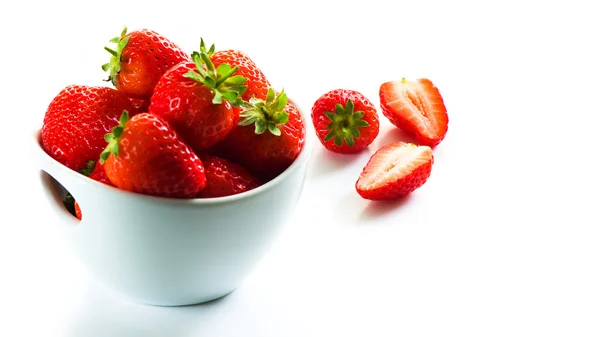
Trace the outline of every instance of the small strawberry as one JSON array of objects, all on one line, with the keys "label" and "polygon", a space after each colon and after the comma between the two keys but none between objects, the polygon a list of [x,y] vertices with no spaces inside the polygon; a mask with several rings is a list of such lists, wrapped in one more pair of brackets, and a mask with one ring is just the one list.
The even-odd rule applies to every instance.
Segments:
[{"label": "small strawberry", "polygon": [[374,153],[362,171],[355,185],[357,191],[364,199],[379,200],[387,200],[399,198],[407,195],[423,185],[429,178],[434,160],[432,149],[427,146],[419,146],[409,143],[399,142],[386,145]]},{"label": "small strawberry", "polygon": [[326,93],[317,99],[313,105],[311,115],[314,127],[318,137],[322,144],[329,150],[341,153],[352,153],[360,151],[370,145],[377,136],[379,132],[379,120],[376,108],[365,96],[356,91],[344,89],[337,89]]},{"label": "small strawberry", "polygon": [[74,170],[79,170],[86,167],[86,163],[91,160],[96,160],[106,145],[103,136],[119,123],[119,116],[123,110],[132,110],[132,105],[126,95],[112,88],[71,85],[62,90],[50,103],[44,117],[41,134],[42,138],[42,146],[47,153],[62,164]]},{"label": "small strawberry", "polygon": [[305,139],[305,126],[301,114],[296,106],[287,101],[287,96],[283,91],[276,96],[273,89],[269,89],[266,100],[262,100],[255,98],[241,104],[244,109],[239,125],[232,130],[225,140],[218,144],[214,152],[241,165],[263,180],[268,181],[283,172],[298,156],[303,146]]},{"label": "small strawberry", "polygon": [[127,33],[127,28],[124,28],[120,36],[110,40],[111,43],[116,43],[116,50],[106,47],[104,48],[112,55],[109,63],[103,65],[102,69],[110,74],[108,80],[112,82],[116,89],[131,97],[146,99],[151,97],[154,87],[165,72],[182,61],[190,61],[190,57],[171,41],[154,31],[143,29]]},{"label": "small strawberry", "polygon": [[234,127],[236,118],[231,104],[239,101],[239,96],[245,89],[244,83],[246,79],[240,76],[231,76],[237,71],[237,67],[232,68],[226,64],[222,64],[215,68],[207,54],[195,52],[192,55],[194,62],[183,62],[168,71],[157,84],[150,105],[149,112],[165,120],[193,149],[199,153],[224,139]]},{"label": "small strawberry", "polygon": [[232,162],[222,158],[206,155],[201,157],[205,169],[207,182],[205,187],[200,193],[198,197],[205,198],[219,197],[237,194],[250,190],[259,186],[260,182],[242,167]]},{"label": "small strawberry", "polygon": [[415,81],[409,81],[404,78],[402,80],[386,82],[381,85],[379,93],[381,108],[384,116],[388,118],[393,125],[414,136],[423,145],[433,147],[439,144],[444,138],[448,129],[448,117],[446,107],[439,91],[430,80],[422,78]]},{"label": "small strawberry", "polygon": [[206,178],[202,162],[171,128],[168,124],[159,118],[148,113],[140,113],[129,120],[128,114],[125,110],[121,116],[119,125],[113,129],[112,133],[106,135],[108,145],[100,157],[100,163],[104,165],[107,176],[115,186],[124,190],[150,195],[175,198],[193,198],[205,187]]}]

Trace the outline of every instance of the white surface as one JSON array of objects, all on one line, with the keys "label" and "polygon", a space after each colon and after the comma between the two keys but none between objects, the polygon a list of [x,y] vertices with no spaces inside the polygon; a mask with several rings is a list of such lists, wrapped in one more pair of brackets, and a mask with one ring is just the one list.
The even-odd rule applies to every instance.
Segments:
[{"label": "white surface", "polygon": [[[3,195],[0,217],[0,265],[2,269],[0,336],[262,336],[598,336],[600,332],[600,244],[598,134],[600,55],[598,13],[592,1],[551,1],[453,2],[400,1],[391,9],[388,1],[293,3],[275,14],[273,5],[248,1],[217,10],[217,3],[196,2],[183,6],[176,1],[155,5],[55,1],[39,3],[3,2],[0,14],[3,35],[2,60],[2,160],[0,179]],[[23,149],[32,129],[39,124],[52,97],[67,84],[102,84],[101,64],[108,58],[102,48],[109,38],[118,34],[123,24],[136,28],[153,28],[190,51],[197,47],[200,36],[222,48],[239,48],[250,54],[276,86],[284,88],[307,111],[318,96],[336,86],[359,90],[378,104],[377,90],[381,82],[401,78],[429,77],[441,90],[449,112],[450,127],[446,140],[435,149],[436,162],[429,182],[401,203],[371,203],[359,198],[352,187],[370,152],[400,137],[383,118],[381,134],[367,152],[354,156],[333,155],[318,147],[314,151],[306,187],[299,208],[270,254],[240,289],[222,300],[201,306],[171,309],[140,306],[123,301],[94,282],[74,258],[57,229],[58,225],[38,185],[38,172]],[[222,21],[226,14],[240,24]]]}]

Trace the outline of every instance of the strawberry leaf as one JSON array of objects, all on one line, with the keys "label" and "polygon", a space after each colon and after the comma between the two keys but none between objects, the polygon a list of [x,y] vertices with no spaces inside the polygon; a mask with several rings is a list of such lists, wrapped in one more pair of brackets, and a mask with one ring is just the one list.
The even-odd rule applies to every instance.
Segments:
[{"label": "strawberry leaf", "polygon": [[[239,96],[243,94],[247,88],[244,84],[248,79],[241,76],[232,76],[238,69],[238,67],[232,67],[228,64],[221,64],[216,69],[210,58],[206,51],[206,47],[201,39],[200,53],[195,51],[190,55],[197,69],[188,71],[184,76],[202,84],[210,88],[214,92],[213,104],[222,104],[223,98],[235,106],[241,105]],[[208,52],[212,54],[214,51],[214,44]]]},{"label": "strawberry leaf", "polygon": [[79,170],[80,173],[86,176],[88,176],[91,174],[95,167],[96,163],[94,160],[90,160],[86,163],[86,167],[83,168]]},{"label": "strawberry leaf", "polygon": [[103,164],[108,158],[111,153],[117,157],[119,156],[119,139],[123,132],[126,124],[129,120],[129,116],[127,110],[124,110],[121,116],[119,121],[119,125],[113,128],[112,132],[105,134],[104,138],[108,143],[107,147],[103,151],[100,156],[100,163]]},{"label": "strawberry leaf", "polygon": [[102,70],[109,73],[109,77],[104,81],[110,81],[116,88],[117,82],[116,78],[121,70],[121,56],[123,51],[128,44],[129,40],[129,36],[126,36],[128,28],[124,27],[119,37],[115,37],[109,40],[109,43],[113,44],[117,44],[116,50],[105,46],[103,49],[111,54],[110,62],[102,65]]},{"label": "strawberry leaf", "polygon": [[266,100],[263,100],[253,97],[247,102],[241,102],[240,105],[243,109],[240,115],[241,119],[238,125],[245,126],[255,124],[255,134],[261,134],[268,130],[272,135],[279,136],[281,135],[281,131],[278,126],[286,123],[289,119],[289,115],[285,110],[287,103],[287,96],[283,90],[277,95],[275,95],[275,91],[271,88],[269,88],[267,94]]}]

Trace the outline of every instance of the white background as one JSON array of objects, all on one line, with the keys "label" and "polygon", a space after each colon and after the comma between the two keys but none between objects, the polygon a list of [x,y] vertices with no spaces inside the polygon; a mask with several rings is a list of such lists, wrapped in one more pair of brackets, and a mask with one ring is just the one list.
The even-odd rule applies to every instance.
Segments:
[{"label": "white background", "polygon": [[[177,2],[89,2],[62,1],[1,3],[2,46],[0,190],[3,196],[0,206],[0,336],[146,336],[532,336],[600,336],[600,242],[598,138],[599,125],[600,19],[593,1],[500,1],[496,2],[440,1],[327,1],[272,4],[254,1]],[[403,202],[375,203],[360,199],[353,185],[368,157],[380,146],[403,138],[383,116],[380,135],[368,150],[355,156],[332,155],[316,143],[303,195],[296,213],[259,267],[238,290],[221,300],[204,305],[178,308],[150,307],[127,302],[94,281],[75,258],[60,235],[57,222],[43,195],[29,149],[33,130],[40,125],[47,106],[56,93],[69,84],[104,84],[100,67],[109,57],[101,48],[126,25],[131,29],[148,28],[162,33],[190,53],[197,48],[200,37],[220,48],[240,48],[256,61],[276,87],[283,87],[307,114],[318,96],[334,88],[358,89],[378,105],[378,86],[385,81],[429,77],[440,89],[448,109],[450,125],[447,137],[434,151],[436,160],[430,180]]]}]

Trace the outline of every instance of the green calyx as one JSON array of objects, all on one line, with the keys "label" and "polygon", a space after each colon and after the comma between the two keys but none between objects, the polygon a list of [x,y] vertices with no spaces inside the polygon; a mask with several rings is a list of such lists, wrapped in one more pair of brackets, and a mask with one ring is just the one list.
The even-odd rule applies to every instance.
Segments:
[{"label": "green calyx", "polygon": [[129,119],[128,111],[124,110],[121,116],[119,121],[119,125],[113,128],[112,132],[106,134],[104,138],[108,143],[107,147],[103,151],[100,156],[100,163],[103,164],[111,153],[118,157],[119,155],[119,147],[118,143],[121,135],[122,135],[125,126]]},{"label": "green calyx", "polygon": [[121,55],[123,50],[127,45],[129,41],[129,37],[126,37],[127,31],[127,27],[124,27],[122,31],[120,36],[112,38],[109,42],[116,44],[116,50],[105,46],[104,49],[111,54],[110,62],[103,65],[102,66],[103,71],[109,72],[109,78],[105,81],[109,81],[115,86],[117,85],[116,81],[116,77],[121,69]]},{"label": "green calyx", "polygon": [[266,100],[263,100],[252,97],[249,102],[243,102],[240,104],[243,109],[240,115],[241,118],[238,124],[242,126],[255,124],[255,134],[261,134],[268,130],[275,136],[280,136],[281,132],[278,126],[286,123],[289,119],[289,115],[285,110],[287,102],[287,96],[283,89],[277,96],[272,88],[269,87]]},{"label": "green calyx", "polygon": [[335,145],[342,147],[344,140],[348,146],[353,147],[355,143],[355,138],[360,137],[360,133],[359,128],[369,126],[369,123],[362,119],[364,115],[364,111],[354,111],[354,103],[349,98],[345,107],[338,103],[335,108],[335,112],[326,111],[325,115],[331,122],[326,128],[329,132],[324,139],[326,141],[333,139]]},{"label": "green calyx", "polygon": [[190,55],[196,66],[196,70],[191,70],[184,74],[184,77],[192,79],[210,88],[214,93],[213,104],[221,104],[224,99],[228,101],[234,106],[238,106],[243,102],[239,96],[245,92],[247,88],[244,84],[248,79],[242,76],[232,76],[238,70],[237,66],[232,68],[230,64],[220,64],[216,69],[209,56],[214,52],[214,45],[207,51],[202,39],[199,53],[195,51]]}]

